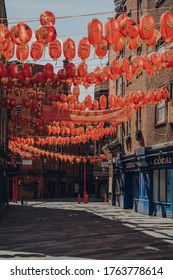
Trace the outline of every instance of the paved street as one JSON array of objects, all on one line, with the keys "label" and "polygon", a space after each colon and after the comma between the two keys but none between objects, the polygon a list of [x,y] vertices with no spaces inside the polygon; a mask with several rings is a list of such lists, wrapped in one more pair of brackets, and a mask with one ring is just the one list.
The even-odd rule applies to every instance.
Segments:
[{"label": "paved street", "polygon": [[37,201],[33,202],[28,202],[21,206],[20,203],[16,205],[11,204],[8,209],[3,211],[3,216],[0,211],[0,258],[37,258],[86,259],[139,259],[173,259],[173,220],[164,218],[152,217],[141,215],[136,213],[131,210],[123,210],[110,205],[106,203],[98,203],[78,204],[75,202],[48,202]]}]

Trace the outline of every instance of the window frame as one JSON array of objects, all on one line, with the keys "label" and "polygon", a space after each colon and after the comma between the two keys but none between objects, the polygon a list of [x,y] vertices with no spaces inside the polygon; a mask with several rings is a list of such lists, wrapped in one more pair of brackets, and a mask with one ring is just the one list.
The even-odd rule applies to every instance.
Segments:
[{"label": "window frame", "polygon": [[[170,184],[171,186],[172,169],[170,168],[168,169],[157,169],[153,171],[153,202],[156,203],[170,203],[171,198],[170,193],[170,189],[171,187],[169,185],[169,198],[168,195],[168,170],[170,170]],[[161,176],[161,172],[163,172],[164,170],[165,177],[163,193],[164,193],[164,198],[165,199],[161,200],[161,179],[160,181]],[[157,183],[155,182],[154,177],[154,172],[157,172]]]},{"label": "window frame", "polygon": [[[155,107],[155,127],[162,125],[164,125],[166,122],[166,101],[164,100],[160,101]],[[164,113],[161,114],[164,114],[162,118],[161,119],[157,116],[159,116],[159,110],[161,110],[164,109]]]},{"label": "window frame", "polygon": [[173,101],[173,80],[171,81],[170,82],[170,100]]},{"label": "window frame", "polygon": [[142,130],[142,110],[143,109],[139,108],[136,113],[136,130]]},{"label": "window frame", "polygon": [[143,0],[138,0],[137,3],[137,16],[138,22],[139,22],[143,14]]}]

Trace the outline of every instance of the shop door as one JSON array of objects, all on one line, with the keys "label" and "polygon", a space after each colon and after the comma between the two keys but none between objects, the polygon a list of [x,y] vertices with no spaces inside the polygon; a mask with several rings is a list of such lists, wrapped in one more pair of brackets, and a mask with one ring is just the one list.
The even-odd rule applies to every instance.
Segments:
[{"label": "shop door", "polygon": [[131,172],[128,173],[128,171],[125,176],[125,204],[126,208],[133,208],[133,194],[134,178],[134,174]]}]

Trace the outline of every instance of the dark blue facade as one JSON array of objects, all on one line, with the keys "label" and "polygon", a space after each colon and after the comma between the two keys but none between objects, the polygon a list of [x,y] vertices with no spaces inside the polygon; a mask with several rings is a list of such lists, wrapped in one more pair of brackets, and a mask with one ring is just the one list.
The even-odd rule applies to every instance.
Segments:
[{"label": "dark blue facade", "polygon": [[148,215],[173,218],[173,147],[168,147],[166,148],[158,149],[144,148],[136,150],[134,154],[129,156],[124,155],[119,158],[118,163],[120,170],[121,177],[122,181],[122,189],[120,197],[120,208],[133,208],[136,212]]}]

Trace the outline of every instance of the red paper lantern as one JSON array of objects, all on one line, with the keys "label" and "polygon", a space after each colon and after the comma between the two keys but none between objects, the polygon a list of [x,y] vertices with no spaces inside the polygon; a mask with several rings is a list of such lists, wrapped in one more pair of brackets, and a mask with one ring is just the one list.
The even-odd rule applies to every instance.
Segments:
[{"label": "red paper lantern", "polygon": [[57,97],[56,92],[51,92],[49,95],[49,100],[52,102],[56,102],[57,101]]},{"label": "red paper lantern", "polygon": [[107,53],[108,49],[108,43],[106,39],[104,38],[103,38],[101,43],[97,45],[96,45],[95,49],[95,53],[99,58],[103,58]]},{"label": "red paper lantern", "polygon": [[8,68],[9,72],[9,76],[13,79],[17,79],[19,76],[19,69],[18,65],[14,62],[10,64]]},{"label": "red paper lantern", "polygon": [[44,65],[44,73],[47,79],[53,79],[54,73],[54,68],[52,64],[48,63]]},{"label": "red paper lantern", "polygon": [[117,21],[119,25],[120,23],[123,19],[124,19],[128,17],[126,14],[121,14],[117,17]]},{"label": "red paper lantern", "polygon": [[4,24],[0,24],[0,43],[1,45],[3,41],[7,39],[8,39],[9,34],[9,30],[7,26]]},{"label": "red paper lantern", "polygon": [[99,110],[99,101],[98,100],[94,100],[93,103],[93,110]]},{"label": "red paper lantern", "polygon": [[44,46],[43,43],[37,42],[39,41],[34,41],[31,45],[30,54],[31,58],[35,61],[40,59],[42,57],[43,53]]},{"label": "red paper lantern", "polygon": [[107,107],[107,97],[105,95],[101,95],[99,101],[100,106],[101,110],[105,110]]},{"label": "red paper lantern", "polygon": [[161,62],[161,57],[160,53],[156,52],[153,52],[148,55],[148,60],[156,69],[157,70],[161,70],[162,67]]},{"label": "red paper lantern", "polygon": [[148,13],[147,13],[143,15],[140,20],[139,25],[139,32],[140,38],[144,40],[148,40],[152,38],[154,31],[154,18]]},{"label": "red paper lantern", "polygon": [[90,55],[90,43],[88,39],[88,38],[85,37],[81,39],[80,40],[78,44],[78,54],[79,58],[81,58],[83,60],[87,59]]},{"label": "red paper lantern", "polygon": [[92,97],[89,95],[87,95],[84,100],[85,105],[86,107],[91,109],[92,107]]},{"label": "red paper lantern", "polygon": [[161,35],[165,43],[169,43],[173,42],[173,14],[167,11],[168,12],[163,13],[160,18],[160,29]]},{"label": "red paper lantern", "polygon": [[7,49],[3,51],[2,55],[7,61],[13,57],[14,55],[15,46],[13,42],[14,41],[9,40]]},{"label": "red paper lantern", "polygon": [[68,98],[66,94],[63,93],[61,94],[60,95],[59,101],[65,103],[67,102]]},{"label": "red paper lantern", "polygon": [[47,11],[43,12],[40,16],[40,21],[41,25],[54,25],[55,23],[55,17],[53,13],[49,11]]},{"label": "red paper lantern", "polygon": [[120,31],[122,35],[122,36],[127,37],[125,36],[132,38],[133,38],[137,37],[139,28],[138,27],[138,23],[134,19],[127,17],[128,18],[124,18],[120,23]]},{"label": "red paper lantern", "polygon": [[70,60],[74,58],[76,54],[76,49],[74,40],[73,40],[70,38],[66,39],[63,43],[63,51],[64,57],[68,60]]},{"label": "red paper lantern", "polygon": [[95,73],[93,72],[91,72],[87,74],[86,77],[86,81],[91,84],[95,84],[97,80],[97,77]]},{"label": "red paper lantern", "polygon": [[159,32],[157,29],[154,29],[154,32],[151,38],[147,40],[145,40],[146,44],[146,45],[151,46],[155,46],[157,42],[157,39]]},{"label": "red paper lantern", "polygon": [[77,98],[80,94],[80,88],[77,84],[77,86],[74,86],[72,90],[73,96],[74,94]]},{"label": "red paper lantern", "polygon": [[128,81],[131,81],[133,77],[133,74],[132,67],[130,66],[128,71],[126,72],[125,77]]},{"label": "red paper lantern", "polygon": [[119,60],[114,59],[111,64],[111,72],[114,76],[114,74],[119,74],[120,75],[121,74],[121,70]]},{"label": "red paper lantern", "polygon": [[173,62],[173,49],[164,49],[161,53],[161,59],[162,63],[164,63],[166,65],[169,63]]},{"label": "red paper lantern", "polygon": [[71,63],[67,63],[65,67],[66,69],[66,77],[69,78],[74,78],[76,73],[76,68],[75,64]]},{"label": "red paper lantern", "polygon": [[130,38],[129,43],[128,41],[128,46],[130,50],[136,50],[139,46],[139,36],[138,36],[134,38]]},{"label": "red paper lantern", "polygon": [[122,72],[128,72],[129,70],[129,59],[125,57],[124,56],[121,60],[120,58],[120,67]]},{"label": "red paper lantern", "polygon": [[26,44],[27,43],[31,40],[32,36],[32,30],[27,24],[23,23],[19,23],[15,25],[10,28],[10,30],[9,34],[11,38],[11,39],[14,43],[18,45],[22,44]]},{"label": "red paper lantern", "polygon": [[108,101],[109,107],[113,107],[114,109],[115,103],[115,96],[111,95],[108,96]]},{"label": "red paper lantern", "polygon": [[37,84],[41,86],[46,82],[46,77],[44,73],[42,72],[38,72],[37,74],[36,72],[34,79]]},{"label": "red paper lantern", "polygon": [[66,73],[66,68],[63,68],[58,71],[58,76],[61,80],[65,80],[67,78]]},{"label": "red paper lantern", "polygon": [[119,53],[122,49],[123,49],[124,45],[122,38],[120,38],[118,42],[116,43],[118,44],[113,45],[113,49],[114,51]]},{"label": "red paper lantern", "polygon": [[104,29],[105,33],[105,38],[109,44],[115,44],[119,41],[120,37],[120,29],[118,21],[114,18],[109,18],[105,23]]},{"label": "red paper lantern", "polygon": [[78,75],[80,77],[86,77],[87,73],[87,64],[83,62],[82,62],[78,65],[77,69]]},{"label": "red paper lantern", "polygon": [[0,62],[0,78],[4,78],[8,77],[8,70],[6,65],[4,65],[6,64],[1,61]]},{"label": "red paper lantern", "polygon": [[90,43],[90,44],[95,45],[97,45],[101,43],[102,42],[103,34],[103,27],[101,21],[100,21],[97,19],[92,19],[88,24],[88,39]]},{"label": "red paper lantern", "polygon": [[54,26],[49,25],[47,26],[40,26],[35,32],[35,36],[38,42],[45,44],[52,42],[56,39],[57,34],[56,30]]},{"label": "red paper lantern", "polygon": [[9,45],[10,40],[11,42],[10,38],[6,38],[8,39],[4,39],[2,42],[1,44],[0,42],[0,53],[6,50],[7,50],[7,49]]},{"label": "red paper lantern", "polygon": [[25,63],[22,65],[22,69],[21,70],[24,77],[25,78],[31,78],[32,76],[32,69],[31,64],[27,63]]},{"label": "red paper lantern", "polygon": [[48,48],[49,46],[49,54],[52,59],[57,60],[61,55],[61,45],[60,41],[58,41],[57,39],[52,42],[50,42]]},{"label": "red paper lantern", "polygon": [[144,62],[143,57],[139,56],[140,55],[137,55],[133,56],[130,62],[130,64],[132,67],[132,69],[133,73],[137,73],[143,69],[143,66]]},{"label": "red paper lantern", "polygon": [[16,50],[16,55],[17,59],[21,62],[25,61],[28,57],[29,53],[29,48],[28,44],[20,44],[22,45],[17,45]]}]

